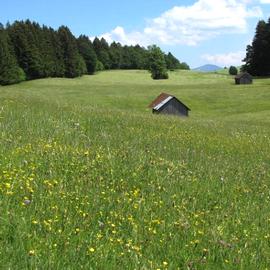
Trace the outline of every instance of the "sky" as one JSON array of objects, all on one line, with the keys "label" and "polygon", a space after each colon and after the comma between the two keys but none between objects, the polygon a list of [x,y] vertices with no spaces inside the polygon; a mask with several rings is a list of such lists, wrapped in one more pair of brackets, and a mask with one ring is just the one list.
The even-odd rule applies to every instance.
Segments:
[{"label": "sky", "polygon": [[4,24],[12,21],[29,19],[56,29],[62,25],[68,26],[76,37],[83,33],[91,38],[97,36],[106,38],[108,42],[117,41],[123,44],[133,45],[138,44],[145,46],[155,44],[161,47],[164,52],[172,52],[181,62],[186,62],[194,68],[204,64],[215,64],[221,66],[240,65],[245,55],[246,46],[252,42],[257,22],[262,19],[267,20],[270,16],[270,0],[132,0],[78,0],[74,1],[66,0],[0,0],[0,22]]}]

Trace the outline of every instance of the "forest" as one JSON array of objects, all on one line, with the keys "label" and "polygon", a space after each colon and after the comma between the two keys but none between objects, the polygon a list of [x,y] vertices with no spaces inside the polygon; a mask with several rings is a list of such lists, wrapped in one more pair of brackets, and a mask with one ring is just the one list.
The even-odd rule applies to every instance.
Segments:
[{"label": "forest", "polygon": [[[77,39],[72,33],[68,27],[62,26],[55,30],[51,27],[41,26],[38,23],[28,20],[24,21],[15,21],[14,23],[4,26],[0,23],[0,85],[5,85],[17,83],[21,81],[28,80],[51,77],[60,77],[73,78],[87,74],[93,74],[97,71],[115,69],[149,69],[151,58],[149,55],[150,48],[145,48],[139,45],[133,46],[129,46],[114,42],[110,44],[103,38],[96,38],[92,41],[85,35],[80,35]],[[166,68],[170,70],[179,69],[190,69],[186,63],[182,63],[171,53],[166,54],[162,52],[166,64]]]}]

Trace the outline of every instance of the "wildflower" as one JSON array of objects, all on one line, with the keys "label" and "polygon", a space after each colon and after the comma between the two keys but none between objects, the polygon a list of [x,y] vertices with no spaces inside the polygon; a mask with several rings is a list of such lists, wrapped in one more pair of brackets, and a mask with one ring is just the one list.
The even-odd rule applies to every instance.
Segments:
[{"label": "wildflower", "polygon": [[5,183],[6,188],[9,189],[11,188],[11,184],[9,183]]},{"label": "wildflower", "polygon": [[95,252],[95,249],[92,247],[90,247],[89,250],[91,253]]},{"label": "wildflower", "polygon": [[34,250],[30,250],[28,253],[29,256],[34,256],[35,255],[35,251]]},{"label": "wildflower", "polygon": [[98,220],[98,224],[100,229],[104,228],[105,224],[103,222],[99,221]]}]

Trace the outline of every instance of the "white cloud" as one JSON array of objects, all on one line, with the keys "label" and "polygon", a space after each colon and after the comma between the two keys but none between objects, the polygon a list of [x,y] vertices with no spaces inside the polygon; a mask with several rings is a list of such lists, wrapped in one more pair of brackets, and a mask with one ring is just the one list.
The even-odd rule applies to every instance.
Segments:
[{"label": "white cloud", "polygon": [[[262,10],[257,6],[248,7],[249,0],[198,0],[193,5],[187,6],[176,6],[160,15],[159,17],[148,20],[146,27],[142,31],[126,32],[123,27],[119,26],[110,32],[101,35],[109,41],[118,41],[125,44],[134,44],[138,43],[143,45],[147,45],[155,43],[157,44],[174,45],[178,44],[191,45],[196,45],[204,40],[206,40],[218,35],[229,33],[245,33],[247,30],[247,19],[253,17],[258,17],[262,15]],[[268,0],[260,0],[263,1],[270,1]]]},{"label": "white cloud", "polygon": [[[146,42],[145,37],[143,34],[143,33],[138,32],[134,32],[126,33],[123,27],[119,26],[118,26],[110,32],[109,33],[105,33],[99,36],[105,38],[107,42],[111,43],[111,42],[115,41],[119,42],[123,44],[133,45],[140,44],[145,45],[143,44],[148,44],[148,42]],[[90,37],[90,39],[94,40],[94,37]]]},{"label": "white cloud", "polygon": [[270,4],[270,0],[260,0],[260,3],[265,4]]},{"label": "white cloud", "polygon": [[213,54],[215,55],[208,54],[202,55],[202,57],[201,58],[205,60],[209,63],[218,65],[223,66],[228,66],[233,65],[238,66],[244,63],[242,61],[245,57],[245,51],[239,51],[237,52],[231,52],[223,54]]}]

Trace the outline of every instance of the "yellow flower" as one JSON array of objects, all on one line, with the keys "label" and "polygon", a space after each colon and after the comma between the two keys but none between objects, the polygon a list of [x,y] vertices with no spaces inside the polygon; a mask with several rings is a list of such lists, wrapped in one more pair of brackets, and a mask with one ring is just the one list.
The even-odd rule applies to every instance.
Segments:
[{"label": "yellow flower", "polygon": [[95,249],[92,247],[90,247],[89,250],[91,253],[95,252]]},{"label": "yellow flower", "polygon": [[33,250],[31,250],[28,252],[29,256],[34,256],[35,255],[35,251]]},{"label": "yellow flower", "polygon": [[6,188],[9,189],[11,188],[11,184],[7,182],[8,183],[5,183]]},{"label": "yellow flower", "polygon": [[163,267],[164,265],[166,267],[168,264],[165,260],[163,263]]}]

